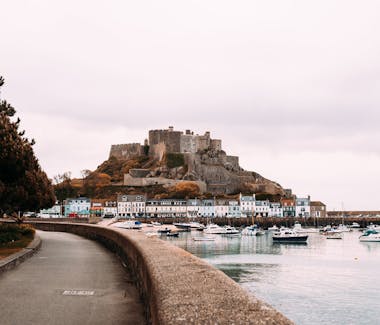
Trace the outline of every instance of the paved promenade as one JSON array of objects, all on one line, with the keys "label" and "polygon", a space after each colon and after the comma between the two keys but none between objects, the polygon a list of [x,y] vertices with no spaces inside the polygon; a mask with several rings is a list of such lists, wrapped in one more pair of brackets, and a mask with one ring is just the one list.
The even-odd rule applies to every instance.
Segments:
[{"label": "paved promenade", "polygon": [[38,232],[43,242],[39,252],[13,270],[0,275],[0,292],[1,310],[0,321],[1,325],[37,324],[144,324],[143,306],[139,300],[138,293],[117,257],[95,242],[68,233],[46,232]]}]

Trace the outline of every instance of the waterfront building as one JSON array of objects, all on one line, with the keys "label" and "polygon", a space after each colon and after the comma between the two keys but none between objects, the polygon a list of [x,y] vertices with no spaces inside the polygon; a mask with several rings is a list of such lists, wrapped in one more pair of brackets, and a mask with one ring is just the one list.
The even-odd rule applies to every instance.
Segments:
[{"label": "waterfront building", "polygon": [[218,217],[227,217],[229,212],[229,202],[226,200],[217,200],[216,199],[214,208],[215,212],[215,216]]},{"label": "waterfront building", "polygon": [[238,200],[229,200],[228,203],[229,204],[228,209],[228,217],[241,217],[241,215],[240,204]]},{"label": "waterfront building", "polygon": [[326,205],[319,201],[311,201],[310,204],[310,209],[311,217],[314,218],[325,218],[326,216]]},{"label": "waterfront building", "polygon": [[94,216],[101,217],[103,214],[103,205],[102,200],[91,200],[91,203],[90,214]]},{"label": "waterfront building", "polygon": [[268,217],[269,213],[269,209],[270,205],[269,200],[256,200],[255,204],[255,208],[254,215],[257,216]]},{"label": "waterfront building", "polygon": [[245,216],[251,217],[254,213],[256,205],[256,203],[255,194],[248,196],[244,196],[241,193],[239,197],[241,214]]},{"label": "waterfront building", "polygon": [[117,202],[115,201],[106,201],[105,203],[104,201],[103,212],[103,216],[113,217],[117,216]]},{"label": "waterfront building", "polygon": [[305,218],[310,217],[310,196],[306,197],[308,198],[296,198],[296,216],[299,217],[303,217]]},{"label": "waterfront building", "polygon": [[62,207],[59,201],[56,201],[54,205],[50,208],[46,209],[41,209],[39,214],[42,216],[55,217],[61,217],[62,215]]},{"label": "waterfront building", "polygon": [[176,199],[162,199],[157,201],[158,204],[157,209],[157,217],[186,217],[187,215],[187,202],[186,200]]},{"label": "waterfront building", "polygon": [[90,213],[91,201],[89,198],[84,197],[80,197],[78,198],[69,198],[65,200],[64,201],[64,217],[68,217],[89,216]]},{"label": "waterfront building", "polygon": [[214,217],[215,215],[215,204],[214,199],[206,199],[204,200],[203,200],[198,213],[198,216],[207,217]]},{"label": "waterfront building", "polygon": [[283,217],[283,208],[282,208],[280,203],[276,203],[272,202],[269,206],[269,217]]},{"label": "waterfront building", "polygon": [[159,217],[159,204],[159,200],[147,200],[146,202],[146,206],[145,210],[146,216],[151,217]]},{"label": "waterfront building", "polygon": [[187,201],[187,217],[194,218],[192,217],[197,217],[199,214],[200,206],[202,205],[202,201],[198,199],[190,199],[188,200]]},{"label": "waterfront building", "polygon": [[144,195],[118,195],[117,200],[117,204],[118,216],[121,217],[139,217],[144,216],[145,212],[145,208],[146,196]]},{"label": "waterfront building", "polygon": [[283,200],[282,198],[280,202],[282,207],[284,217],[294,217],[296,216],[296,212],[295,201],[293,198],[284,198]]}]

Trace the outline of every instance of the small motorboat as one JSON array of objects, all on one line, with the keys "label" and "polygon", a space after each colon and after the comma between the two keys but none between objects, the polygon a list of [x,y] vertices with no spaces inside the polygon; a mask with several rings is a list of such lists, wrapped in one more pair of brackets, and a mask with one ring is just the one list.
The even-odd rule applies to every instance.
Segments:
[{"label": "small motorboat", "polygon": [[353,228],[360,228],[360,224],[356,222],[354,222],[348,227]]},{"label": "small motorboat", "polygon": [[226,234],[227,231],[226,228],[218,226],[219,225],[213,224],[208,224],[204,230],[204,233],[209,234]]},{"label": "small motorboat", "polygon": [[189,223],[173,223],[174,226],[180,229],[189,229],[191,228],[191,224]]},{"label": "small motorboat", "polygon": [[295,232],[300,233],[313,233],[318,232],[318,230],[313,228],[302,228],[302,226],[299,222],[295,222],[293,229]]},{"label": "small motorboat", "polygon": [[243,229],[243,231],[241,233],[242,235],[247,236],[256,236],[257,232],[257,226],[255,225],[251,225],[253,226],[249,226]]},{"label": "small motorboat", "polygon": [[142,225],[141,222],[137,221],[126,221],[124,222],[115,224],[115,227],[126,229],[142,229]]},{"label": "small motorboat", "polygon": [[265,231],[261,229],[258,229],[256,232],[256,236],[261,236],[265,235]]},{"label": "small motorboat", "polygon": [[362,242],[380,242],[380,234],[379,232],[375,230],[369,229],[370,230],[366,230],[363,235],[360,236],[359,239]]},{"label": "small motorboat", "polygon": [[179,232],[170,232],[166,233],[166,236],[169,237],[179,237]]},{"label": "small motorboat", "polygon": [[235,227],[229,226],[228,225],[223,227],[226,229],[226,233],[225,231],[224,235],[228,235],[239,236],[241,235],[239,229],[238,231]]},{"label": "small motorboat", "polygon": [[275,225],[273,226],[268,228],[268,231],[275,231],[275,232],[279,231],[279,228]]},{"label": "small motorboat", "polygon": [[308,238],[308,235],[300,234],[290,229],[282,227],[279,231],[273,232],[272,236],[273,242],[282,243],[306,243]]},{"label": "small motorboat", "polygon": [[162,234],[166,234],[171,232],[171,229],[170,229],[166,227],[167,228],[162,229],[162,228],[157,230],[158,233]]}]

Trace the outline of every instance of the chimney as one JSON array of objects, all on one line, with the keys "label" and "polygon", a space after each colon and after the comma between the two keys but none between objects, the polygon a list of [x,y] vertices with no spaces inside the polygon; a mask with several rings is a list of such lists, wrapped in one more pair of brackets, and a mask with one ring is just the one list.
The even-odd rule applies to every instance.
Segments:
[{"label": "chimney", "polygon": [[174,126],[169,126],[168,130],[170,131],[168,132],[172,132],[174,128],[172,127]]}]

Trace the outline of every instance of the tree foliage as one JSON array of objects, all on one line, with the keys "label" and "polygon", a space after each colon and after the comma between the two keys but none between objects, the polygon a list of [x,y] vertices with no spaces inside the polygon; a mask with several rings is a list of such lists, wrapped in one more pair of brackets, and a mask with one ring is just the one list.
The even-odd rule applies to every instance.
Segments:
[{"label": "tree foliage", "polygon": [[[55,198],[53,189],[50,181],[42,170],[36,157],[33,150],[34,141],[24,137],[25,131],[19,131],[20,118],[14,121],[15,109],[8,103],[4,99],[0,103],[0,214],[6,213],[8,214],[18,211],[25,211],[29,210],[34,211],[53,205]],[[0,76],[0,88],[4,83],[4,79]]]}]

